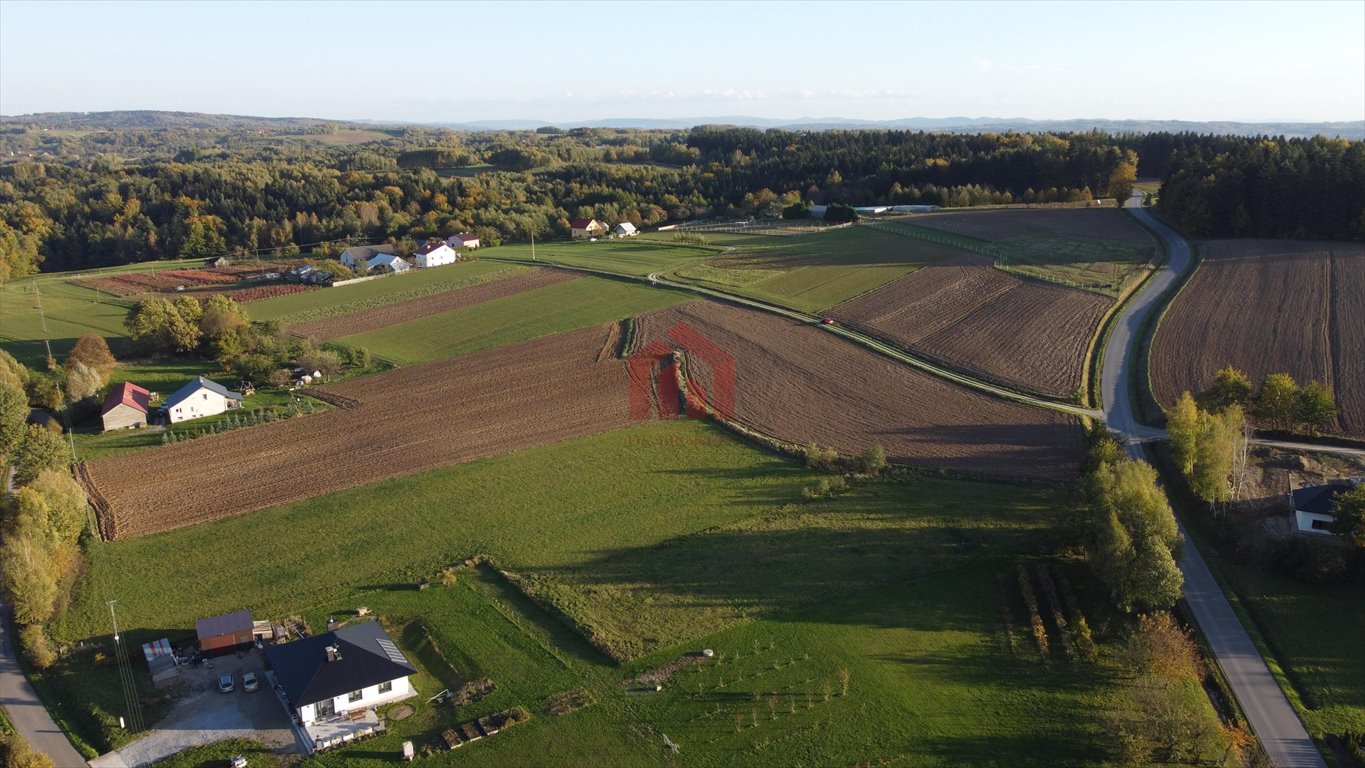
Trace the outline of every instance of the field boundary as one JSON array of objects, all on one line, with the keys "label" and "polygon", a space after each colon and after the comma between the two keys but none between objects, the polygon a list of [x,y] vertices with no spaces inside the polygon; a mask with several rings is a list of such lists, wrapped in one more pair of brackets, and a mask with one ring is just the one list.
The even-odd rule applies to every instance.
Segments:
[{"label": "field boundary", "polygon": [[74,464],[74,471],[75,477],[85,492],[91,506],[95,511],[98,533],[102,540],[107,542],[115,540],[116,528],[116,520],[111,507],[88,472],[86,462],[82,461]]},{"label": "field boundary", "polygon": [[[1204,259],[1204,246],[1199,243],[1191,243],[1192,255],[1190,268],[1184,275],[1178,276],[1175,288],[1161,302],[1160,306],[1146,318],[1138,330],[1136,356],[1138,365],[1134,368],[1133,377],[1128,383],[1137,406],[1135,416],[1143,425],[1159,427],[1164,426],[1164,411],[1155,396],[1151,378],[1151,351],[1162,321],[1169,310],[1176,302],[1202,266]],[[1162,414],[1161,418],[1156,417],[1158,413]]]}]

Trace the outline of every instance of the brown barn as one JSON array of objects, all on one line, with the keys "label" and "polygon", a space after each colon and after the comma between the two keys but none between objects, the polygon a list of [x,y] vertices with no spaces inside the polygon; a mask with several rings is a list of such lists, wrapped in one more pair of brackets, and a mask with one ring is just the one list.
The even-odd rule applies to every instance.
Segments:
[{"label": "brown barn", "polygon": [[205,655],[218,655],[232,652],[243,646],[250,646],[254,640],[253,630],[254,622],[249,611],[243,610],[237,612],[197,620],[196,626],[200,650]]},{"label": "brown barn", "polygon": [[147,425],[150,393],[145,389],[129,382],[124,382],[111,389],[100,411],[104,431],[125,428],[139,428]]}]

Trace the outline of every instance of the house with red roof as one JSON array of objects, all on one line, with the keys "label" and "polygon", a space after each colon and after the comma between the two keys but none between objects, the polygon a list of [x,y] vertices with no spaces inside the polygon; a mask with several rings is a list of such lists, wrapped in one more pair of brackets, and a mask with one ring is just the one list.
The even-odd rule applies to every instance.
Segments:
[{"label": "house with red roof", "polygon": [[604,235],[607,231],[607,226],[601,222],[591,218],[577,218],[570,222],[572,239],[587,239]]},{"label": "house with red roof", "polygon": [[147,424],[151,398],[149,391],[130,382],[124,382],[110,390],[101,408],[100,414],[104,431],[127,428],[140,428]]},{"label": "house with red roof", "polygon": [[473,250],[480,247],[480,238],[476,235],[472,233],[458,233],[447,238],[446,242],[453,248],[464,248],[468,250]]}]

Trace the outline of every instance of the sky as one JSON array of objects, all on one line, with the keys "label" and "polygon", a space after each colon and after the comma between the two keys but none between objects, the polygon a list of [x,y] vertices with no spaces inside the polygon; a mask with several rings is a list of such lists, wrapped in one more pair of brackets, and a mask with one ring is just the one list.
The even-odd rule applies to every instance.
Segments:
[{"label": "sky", "polygon": [[876,120],[915,117],[969,117],[1282,121],[1365,120],[1365,0],[1321,2],[688,2],[233,2],[36,2],[0,0],[0,114],[145,109],[356,120],[438,122],[520,119],[565,123],[597,119],[743,116],[768,118],[837,117]]}]

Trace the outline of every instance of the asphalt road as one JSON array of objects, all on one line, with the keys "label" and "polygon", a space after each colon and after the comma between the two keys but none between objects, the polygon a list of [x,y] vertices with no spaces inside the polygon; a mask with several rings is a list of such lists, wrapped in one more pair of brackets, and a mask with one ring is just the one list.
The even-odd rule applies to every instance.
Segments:
[{"label": "asphalt road", "polygon": [[18,665],[11,613],[9,606],[0,606],[0,705],[19,734],[35,749],[48,755],[56,768],[81,768],[87,762],[73,747],[63,732],[52,719]]},{"label": "asphalt road", "polygon": [[[1235,696],[1273,764],[1282,768],[1327,768],[1324,761],[1194,544],[1186,536],[1179,565],[1184,576],[1184,596]],[[1134,345],[1141,325],[1192,262],[1189,244],[1141,207],[1141,194],[1134,193],[1126,205],[1138,220],[1165,243],[1168,255],[1167,262],[1140,293],[1132,298],[1119,316],[1105,352],[1102,376],[1102,396],[1107,427],[1121,435],[1134,458],[1143,458],[1142,438],[1152,429],[1138,424],[1128,383],[1137,361]]]}]

